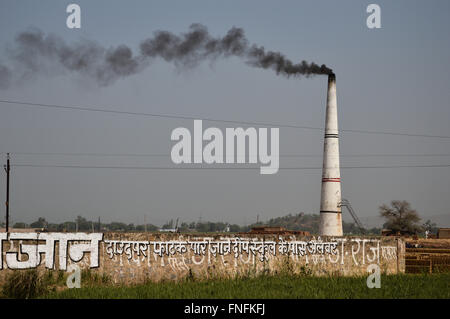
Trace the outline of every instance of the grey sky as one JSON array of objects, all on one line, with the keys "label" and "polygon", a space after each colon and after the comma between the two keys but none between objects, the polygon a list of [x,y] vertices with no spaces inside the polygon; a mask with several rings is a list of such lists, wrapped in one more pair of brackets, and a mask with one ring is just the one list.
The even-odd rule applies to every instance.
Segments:
[{"label": "grey sky", "polygon": [[[75,1],[82,9],[82,30],[70,30],[65,25],[67,5],[74,1],[46,1],[2,0],[0,4],[0,63],[7,63],[7,49],[13,45],[16,34],[34,26],[46,33],[54,33],[71,43],[83,38],[96,41],[106,47],[125,44],[137,50],[139,42],[158,30],[168,30],[177,34],[186,32],[191,23],[203,23],[214,36],[222,36],[233,26],[244,28],[248,40],[271,50],[280,51],[293,61],[305,60],[328,65],[336,71],[340,129],[402,132],[449,136],[450,24],[450,2],[446,1],[193,1]],[[240,224],[254,222],[258,213],[262,219],[300,212],[317,213],[319,209],[321,170],[281,170],[275,176],[260,175],[258,170],[130,170],[14,167],[12,174],[11,210],[12,220],[30,222],[41,216],[55,222],[73,219],[79,214],[87,218],[142,223],[146,213],[148,222],[161,225],[169,219],[227,221]],[[249,67],[238,58],[230,58],[181,72],[172,65],[157,59],[144,71],[104,87],[77,75],[41,76],[0,91],[1,99],[54,104],[88,106],[136,112],[159,113],[260,122],[269,122],[322,127],[325,120],[326,76],[296,79],[279,78],[273,72]],[[0,152],[121,153],[169,154],[171,149],[170,132],[181,125],[192,129],[193,121],[164,119],[25,107],[0,103]],[[394,199],[408,200],[424,219],[429,217],[449,224],[450,168],[398,168],[394,169],[350,169],[341,171],[343,196],[350,200],[363,222],[377,223],[378,206]],[[341,140],[341,166],[369,166],[450,164],[450,156],[382,157],[348,157],[348,155],[389,154],[450,154],[450,139],[362,134],[343,132]],[[309,155],[296,158],[280,158],[281,167],[322,166],[323,131],[281,128],[280,133],[280,154]],[[13,163],[119,166],[171,166],[170,157],[114,157],[18,155],[13,155]],[[382,30],[369,30],[365,25],[367,4],[374,2],[382,7]],[[0,188],[0,196],[5,196],[4,173]],[[232,127],[204,122],[204,126]]]}]

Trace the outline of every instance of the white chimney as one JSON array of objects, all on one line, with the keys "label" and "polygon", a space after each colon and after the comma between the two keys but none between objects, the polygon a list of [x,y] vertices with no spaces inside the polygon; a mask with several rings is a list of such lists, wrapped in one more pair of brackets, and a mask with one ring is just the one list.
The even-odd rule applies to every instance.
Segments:
[{"label": "white chimney", "polygon": [[323,164],[322,179],[319,234],[323,236],[343,236],[341,208],[340,206],[341,200],[340,168],[339,153],[338,119],[337,112],[336,81],[335,74],[328,75],[328,87],[325,130],[324,145]]}]

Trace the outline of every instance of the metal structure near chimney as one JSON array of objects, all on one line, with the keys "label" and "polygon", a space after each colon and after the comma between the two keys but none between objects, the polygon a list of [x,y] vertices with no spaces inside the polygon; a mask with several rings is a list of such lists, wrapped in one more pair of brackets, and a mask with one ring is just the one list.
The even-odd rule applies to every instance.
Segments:
[{"label": "metal structure near chimney", "polygon": [[338,116],[337,111],[336,82],[336,75],[331,73],[328,77],[328,86],[325,130],[324,145],[323,164],[322,179],[319,234],[323,236],[343,236],[342,224],[341,203],[340,163],[339,158]]}]

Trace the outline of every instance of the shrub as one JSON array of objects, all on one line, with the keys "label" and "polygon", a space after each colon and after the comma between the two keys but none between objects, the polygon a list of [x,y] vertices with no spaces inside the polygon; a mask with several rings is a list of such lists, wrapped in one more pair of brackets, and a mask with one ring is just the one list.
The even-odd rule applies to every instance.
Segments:
[{"label": "shrub", "polygon": [[44,276],[41,276],[36,269],[29,270],[15,271],[10,275],[6,277],[6,282],[3,288],[3,295],[8,298],[21,299],[26,299],[35,298],[48,292],[48,278],[44,278]]},{"label": "shrub", "polygon": [[81,284],[87,285],[89,286],[102,285],[106,285],[111,283],[112,282],[112,278],[106,273],[99,274],[101,273],[91,271],[91,269],[83,269],[81,275]]}]

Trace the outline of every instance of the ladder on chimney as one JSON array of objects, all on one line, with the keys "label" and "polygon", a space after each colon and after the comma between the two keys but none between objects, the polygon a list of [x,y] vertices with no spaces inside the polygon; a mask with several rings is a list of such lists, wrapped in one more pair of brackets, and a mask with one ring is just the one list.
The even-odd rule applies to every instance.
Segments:
[{"label": "ladder on chimney", "polygon": [[350,203],[347,199],[342,199],[339,205],[341,208],[342,206],[346,207],[356,224],[360,229],[363,232],[365,232],[365,229],[363,225],[356,214]]}]

